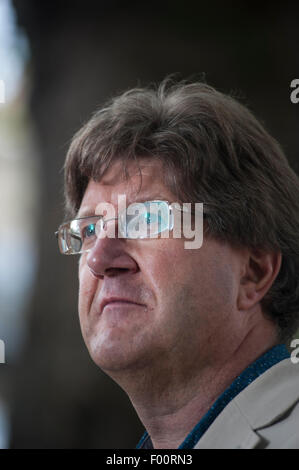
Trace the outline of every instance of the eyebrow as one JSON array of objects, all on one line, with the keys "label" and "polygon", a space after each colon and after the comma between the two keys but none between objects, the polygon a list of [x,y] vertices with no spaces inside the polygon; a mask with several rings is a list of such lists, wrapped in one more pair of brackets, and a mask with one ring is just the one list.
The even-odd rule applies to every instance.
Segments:
[{"label": "eyebrow", "polygon": [[85,217],[90,217],[95,216],[94,209],[93,209],[90,207],[84,207],[83,209],[79,209],[78,213],[76,214],[75,219],[77,219]]},{"label": "eyebrow", "polygon": [[[149,196],[145,195],[133,201],[127,201],[127,207],[131,204],[137,202],[144,203],[142,202],[158,200],[164,201],[168,201],[170,199],[163,196],[160,195],[162,194],[156,194]],[[76,214],[75,219],[86,217],[91,217],[95,216],[95,209],[90,206],[87,206],[82,209],[79,209],[78,213]],[[98,201],[101,202],[103,201]]]},{"label": "eyebrow", "polygon": [[164,196],[161,196],[161,194],[157,194],[155,195],[146,196],[141,196],[141,197],[136,199],[136,200],[129,202],[128,206],[129,205],[133,203],[138,202],[142,203],[148,201],[152,201],[156,200],[167,201],[170,199]]}]

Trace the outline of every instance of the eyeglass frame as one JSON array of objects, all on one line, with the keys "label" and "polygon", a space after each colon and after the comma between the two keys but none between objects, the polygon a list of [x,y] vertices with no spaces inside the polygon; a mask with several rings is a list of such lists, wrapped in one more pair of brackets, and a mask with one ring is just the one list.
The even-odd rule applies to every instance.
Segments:
[{"label": "eyeglass frame", "polygon": [[[78,255],[84,253],[89,252],[92,248],[81,251],[75,252],[70,252],[62,251],[59,235],[63,228],[68,225],[75,221],[84,220],[90,218],[96,218],[97,216],[98,220],[103,220],[105,224],[112,220],[119,220],[121,214],[119,213],[117,217],[113,217],[105,220],[103,215],[90,215],[82,217],[71,219],[63,223],[59,226],[57,231],[55,232],[55,236],[58,240],[59,249],[61,254],[68,255]],[[166,200],[152,200],[141,202],[135,201],[131,204],[139,203],[141,204],[152,203],[160,203],[162,202],[168,204],[169,215],[173,209],[179,210],[181,212],[188,212],[192,214],[199,213],[205,218],[207,214],[203,210],[203,203],[193,203],[196,204],[200,204],[202,207],[202,211],[194,210],[184,207],[177,207],[178,203],[171,203]],[[126,237],[122,236],[121,238],[132,240],[143,240],[153,238],[159,238],[157,237]],[[166,231],[172,231],[174,227],[170,228],[168,228],[157,233],[157,235]],[[126,212],[130,205],[125,208],[123,212]],[[75,234],[71,235],[76,238]],[[78,236],[77,238],[81,240]]]}]

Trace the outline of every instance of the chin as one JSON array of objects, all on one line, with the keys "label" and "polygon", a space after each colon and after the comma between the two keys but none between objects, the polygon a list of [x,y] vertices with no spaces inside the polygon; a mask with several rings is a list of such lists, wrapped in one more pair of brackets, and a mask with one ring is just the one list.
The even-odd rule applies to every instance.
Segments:
[{"label": "chin", "polygon": [[103,341],[96,337],[94,337],[87,346],[92,359],[99,368],[108,373],[121,371],[132,368],[138,361],[141,351],[133,351],[131,347],[128,347],[128,341],[119,338],[114,340],[110,338]]},{"label": "chin", "polygon": [[99,368],[108,373],[114,371],[135,370],[145,365],[149,360],[154,348],[153,333],[148,331],[144,326],[144,322],[137,321],[130,324],[124,322],[119,325],[110,324],[106,321],[101,321],[92,325],[88,324],[82,331],[85,343],[92,359]]}]

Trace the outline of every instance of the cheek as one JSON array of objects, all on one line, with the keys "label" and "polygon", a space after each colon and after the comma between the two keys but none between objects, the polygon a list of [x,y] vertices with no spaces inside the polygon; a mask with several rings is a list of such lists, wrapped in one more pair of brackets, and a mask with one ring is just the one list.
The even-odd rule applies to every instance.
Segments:
[{"label": "cheek", "polygon": [[89,268],[84,260],[80,260],[79,271],[79,314],[81,319],[83,315],[89,312],[92,301],[96,291],[98,285],[98,281],[90,272]]},{"label": "cheek", "polygon": [[177,268],[179,264],[179,254],[178,250],[174,249],[171,250],[169,246],[171,240],[167,240],[169,245],[165,247],[163,242],[159,241],[155,247],[148,252],[148,256],[144,256],[140,263],[141,269],[146,275],[150,277],[151,281],[156,288],[162,288],[162,286],[167,285],[170,287],[171,279],[177,276]]},{"label": "cheek", "polygon": [[235,285],[233,273],[233,269],[230,258],[224,256],[223,249],[219,251],[217,246],[206,247],[198,250],[186,250],[183,245],[181,240],[166,240],[167,244],[160,242],[159,246],[148,259],[148,263],[146,270],[150,277],[151,282],[161,301],[168,303],[173,299],[180,303],[180,307],[182,307],[182,303],[203,311],[219,310],[232,305],[235,295]]},{"label": "cheek", "polygon": [[143,251],[143,258],[140,259],[140,265],[144,278],[156,295],[160,308],[163,308],[163,304],[167,304],[178,295],[182,287],[188,282],[192,272],[189,267],[189,263],[185,259],[185,251],[180,240],[169,239],[165,241],[159,240],[153,248],[148,250],[147,257]]}]

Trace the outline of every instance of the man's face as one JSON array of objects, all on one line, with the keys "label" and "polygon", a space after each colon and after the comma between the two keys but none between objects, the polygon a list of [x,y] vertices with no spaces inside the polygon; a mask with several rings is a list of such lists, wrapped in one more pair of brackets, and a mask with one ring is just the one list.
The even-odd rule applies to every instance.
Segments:
[{"label": "man's face", "polygon": [[[184,238],[137,239],[133,240],[119,238],[99,238],[90,252],[81,254],[79,269],[79,314],[82,333],[91,356],[97,365],[107,372],[133,371],[142,368],[172,368],[184,371],[192,370],[196,362],[213,360],[213,354],[224,347],[224,341],[232,344],[236,333],[234,315],[238,289],[239,271],[238,257],[229,246],[204,238],[202,248],[194,250],[184,249]],[[129,167],[129,180],[122,179],[120,162],[113,164],[100,182],[89,181],[78,216],[98,214],[97,207],[100,202],[112,203],[117,211],[118,194],[126,195],[127,205],[132,202],[158,199],[175,202],[175,197],[163,183],[163,171],[159,162],[141,160],[142,184],[140,188],[140,177],[137,167],[132,163]]]}]

